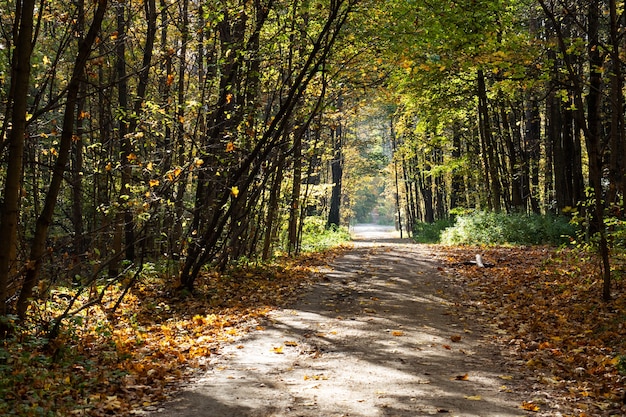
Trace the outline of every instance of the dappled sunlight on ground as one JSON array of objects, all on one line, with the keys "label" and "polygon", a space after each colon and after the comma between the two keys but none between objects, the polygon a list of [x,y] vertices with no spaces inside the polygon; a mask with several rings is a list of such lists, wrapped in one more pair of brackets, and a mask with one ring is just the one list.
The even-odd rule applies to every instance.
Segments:
[{"label": "dappled sunlight on ground", "polygon": [[313,290],[289,309],[275,311],[248,336],[223,348],[219,356],[213,356],[210,369],[187,387],[178,399],[154,415],[186,417],[209,415],[216,416],[396,416],[446,415],[469,416],[518,416],[526,414],[513,387],[516,382],[502,367],[503,359],[490,345],[489,336],[484,336],[474,323],[468,323],[453,314],[454,298],[459,288],[438,273],[437,264],[426,246],[414,245],[408,242],[388,244],[389,232],[371,231],[385,243],[356,240],[354,249],[335,261],[332,268],[326,271],[325,277]]}]

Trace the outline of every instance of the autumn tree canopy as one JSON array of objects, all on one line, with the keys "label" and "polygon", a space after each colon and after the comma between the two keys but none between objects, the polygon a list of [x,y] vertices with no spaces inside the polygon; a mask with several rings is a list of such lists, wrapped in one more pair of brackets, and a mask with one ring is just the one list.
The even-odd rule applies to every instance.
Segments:
[{"label": "autumn tree canopy", "polygon": [[62,299],[63,315],[51,318],[50,333],[57,332],[63,318],[98,302],[111,287],[132,288],[146,264],[158,264],[180,291],[193,291],[196,279],[208,265],[221,269],[241,259],[267,259],[277,253],[298,254],[306,220],[316,216],[332,229],[375,212],[410,233],[417,223],[447,218],[460,210],[576,214],[587,219],[589,235],[597,235],[604,261],[606,298],[610,283],[605,216],[621,219],[626,206],[623,77],[624,4],[616,1],[462,0],[440,2],[348,0],[225,0],[217,2],[170,0],[71,2],[16,0],[0,5],[0,190],[0,310],[3,332],[28,318],[32,306],[49,299],[59,284],[72,289]]}]

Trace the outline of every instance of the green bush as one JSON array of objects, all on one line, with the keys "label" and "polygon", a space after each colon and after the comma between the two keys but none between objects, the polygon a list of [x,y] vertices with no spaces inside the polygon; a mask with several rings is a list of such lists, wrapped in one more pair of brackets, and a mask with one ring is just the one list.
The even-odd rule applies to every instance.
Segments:
[{"label": "green bush", "polygon": [[516,213],[512,214],[489,212],[476,212],[468,215],[459,216],[454,226],[446,229],[441,234],[441,243],[448,244],[481,244],[492,245],[501,244],[528,245],[547,244],[558,245],[568,242],[570,237],[575,236],[575,227],[569,223],[567,218],[559,216]]},{"label": "green bush", "polygon": [[414,226],[413,231],[413,240],[419,243],[439,243],[441,239],[441,235],[443,231],[450,227],[454,226],[454,220],[450,219],[445,219],[443,220],[439,220],[433,223],[429,223],[419,222]]},{"label": "green bush", "polygon": [[313,216],[305,218],[302,234],[301,252],[318,252],[341,244],[350,240],[350,234],[347,228],[334,226],[330,228],[326,228],[326,220],[320,217]]}]

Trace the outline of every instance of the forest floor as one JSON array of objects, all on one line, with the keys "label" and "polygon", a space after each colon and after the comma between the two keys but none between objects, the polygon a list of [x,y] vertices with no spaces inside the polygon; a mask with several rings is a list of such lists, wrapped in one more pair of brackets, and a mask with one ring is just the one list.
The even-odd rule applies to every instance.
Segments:
[{"label": "forest floor", "polygon": [[[587,374],[588,364],[581,360],[570,364],[565,376],[557,374],[550,364],[558,362],[560,336],[547,336],[523,329],[509,330],[505,310],[492,308],[482,297],[479,286],[490,283],[485,276],[498,268],[480,268],[467,262],[475,259],[475,249],[446,249],[401,240],[389,230],[367,227],[356,230],[354,246],[321,272],[323,277],[287,308],[276,309],[254,323],[250,332],[222,346],[216,354],[211,355],[206,368],[182,386],[172,400],[141,413],[153,417],[308,416],[415,416],[438,415],[463,416],[601,416],[624,415],[619,383],[594,390],[592,382],[571,380],[577,373]],[[591,361],[617,380],[615,353],[604,350]],[[523,262],[547,254],[548,250],[537,248],[526,260],[509,260],[524,269]],[[507,263],[506,253],[494,252],[485,256],[485,261]],[[508,293],[506,298],[513,307],[511,317],[517,318],[525,312]]]}]

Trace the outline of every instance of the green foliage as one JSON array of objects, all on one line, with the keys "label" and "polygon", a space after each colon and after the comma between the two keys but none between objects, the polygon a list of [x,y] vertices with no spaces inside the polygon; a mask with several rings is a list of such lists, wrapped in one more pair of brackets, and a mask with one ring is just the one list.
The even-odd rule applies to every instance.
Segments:
[{"label": "green foliage", "polygon": [[445,244],[478,244],[495,245],[502,244],[525,245],[548,244],[558,245],[568,242],[575,232],[574,226],[568,222],[567,218],[549,215],[524,214],[518,213],[512,214],[489,212],[475,212],[475,213],[458,217],[454,226],[443,231],[441,235],[441,242]]},{"label": "green foliage", "polygon": [[454,221],[450,219],[442,219],[444,220],[439,220],[433,223],[418,222],[418,223],[414,225],[413,232],[413,240],[419,243],[439,243],[441,240],[441,235],[443,231],[450,227],[454,226]]},{"label": "green foliage", "polygon": [[[572,215],[571,223],[576,226],[576,238],[572,243],[583,249],[597,251],[600,237],[599,233],[591,233],[592,227],[592,222],[591,213],[594,208],[595,200],[589,198],[582,203],[583,210],[572,209],[567,211]],[[604,224],[606,232],[606,239],[611,249],[618,252],[622,252],[626,250],[626,221],[621,217],[619,206],[615,206],[605,211],[604,218]]]},{"label": "green foliage", "polygon": [[333,226],[329,228],[326,227],[326,220],[320,217],[312,216],[305,219],[302,236],[301,252],[316,252],[340,245],[350,240],[350,235],[348,230],[344,227],[339,227]]}]

